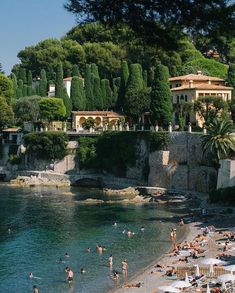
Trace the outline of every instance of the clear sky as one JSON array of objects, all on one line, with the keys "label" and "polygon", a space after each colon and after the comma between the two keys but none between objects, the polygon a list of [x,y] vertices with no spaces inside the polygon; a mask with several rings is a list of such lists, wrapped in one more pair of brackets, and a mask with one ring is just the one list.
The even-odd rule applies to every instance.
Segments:
[{"label": "clear sky", "polygon": [[17,56],[19,51],[27,46],[35,45],[40,41],[49,38],[60,38],[70,29],[76,24],[75,17],[63,8],[63,4],[66,3],[66,0],[0,0],[0,64],[1,62],[5,73],[9,74],[13,65],[20,62]]}]

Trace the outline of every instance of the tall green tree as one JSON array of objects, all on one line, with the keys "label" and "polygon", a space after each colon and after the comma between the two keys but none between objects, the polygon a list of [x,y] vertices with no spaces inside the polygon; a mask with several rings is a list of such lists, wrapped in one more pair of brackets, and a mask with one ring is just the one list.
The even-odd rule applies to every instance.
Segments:
[{"label": "tall green tree", "polygon": [[66,109],[62,99],[60,98],[41,98],[39,102],[40,116],[43,119],[50,121],[55,120],[59,120],[63,119],[66,115]]},{"label": "tall green tree", "polygon": [[106,110],[110,109],[112,108],[113,94],[112,90],[110,86],[110,83],[108,79],[104,79],[102,80],[101,81],[101,92],[103,103],[103,109]]},{"label": "tall green tree", "polygon": [[13,108],[15,114],[15,118],[17,123],[22,123],[25,121],[30,121],[34,122],[38,120],[40,112],[39,103],[41,99],[41,97],[37,96],[32,96],[30,97],[22,97],[14,101]]},{"label": "tall green tree", "polygon": [[79,78],[80,74],[79,70],[78,65],[74,64],[76,65],[73,65],[72,72],[72,77],[77,76],[78,76]]},{"label": "tall green tree", "polygon": [[20,67],[19,75],[19,79],[21,79],[25,85],[26,83],[27,85],[27,80],[26,69],[22,67]]},{"label": "tall green tree", "polygon": [[[134,100],[137,98],[139,102],[140,102],[138,98],[139,93],[142,92],[143,88],[144,88],[144,84],[142,72],[142,67],[138,64],[131,64],[130,67],[130,72],[127,84],[126,89],[124,104],[124,110],[126,114],[131,115],[133,114],[134,109],[131,109],[136,106],[136,102]],[[143,94],[139,95],[142,96],[142,95]],[[135,118],[134,115],[133,118]]]},{"label": "tall green tree", "polygon": [[231,134],[233,131],[233,126],[231,122],[231,121],[217,117],[210,122],[208,126],[208,134],[202,137],[202,140],[203,152],[210,152],[217,161],[228,158],[230,153],[235,151],[235,137]]},{"label": "tall green tree", "polygon": [[17,98],[19,98],[23,97],[23,82],[20,78],[20,80],[18,80],[17,93]]},{"label": "tall green tree", "polygon": [[3,74],[0,74],[0,96],[5,97],[7,103],[10,105],[12,102],[14,94],[13,83],[11,79],[7,77]]},{"label": "tall green tree", "polygon": [[61,61],[57,66],[56,70],[56,74],[55,91],[55,96],[58,98],[63,98],[64,92],[63,75],[63,67]]},{"label": "tall green tree", "polygon": [[46,72],[43,68],[40,72],[39,90],[39,95],[42,97],[46,97],[47,95],[47,79]]},{"label": "tall green tree", "polygon": [[121,81],[119,94],[117,104],[117,106],[119,109],[123,107],[124,99],[126,91],[127,84],[129,76],[129,69],[128,65],[126,61],[122,61],[121,70]]},{"label": "tall green tree", "polygon": [[75,75],[76,76],[73,76],[71,84],[71,90],[70,97],[72,102],[72,106],[73,110],[85,110],[85,94],[83,84],[83,80],[79,77]]},{"label": "tall green tree", "polygon": [[234,94],[235,88],[235,64],[231,64],[229,65],[228,74],[228,82],[231,87],[233,87],[234,91],[233,89],[233,96],[235,96],[235,92]]},{"label": "tall green tree", "polygon": [[94,76],[93,83],[93,89],[94,101],[94,105],[95,109],[99,110],[103,109],[103,101],[101,93],[101,89],[100,78],[98,76]]},{"label": "tall green tree", "polygon": [[170,89],[169,80],[169,73],[168,68],[160,64],[156,66],[155,73],[155,78],[152,84],[151,100],[150,107],[150,113],[152,122],[155,123],[163,127],[167,127],[168,125],[172,120],[173,107],[172,106],[172,97]]},{"label": "tall green tree", "polygon": [[32,86],[33,78],[32,77],[32,73],[30,69],[27,74],[27,82],[28,86]]},{"label": "tall green tree", "polygon": [[92,110],[94,109],[93,96],[93,83],[92,78],[91,65],[87,64],[86,63],[85,74],[85,78],[84,83],[85,87],[86,101],[86,106],[87,110]]},{"label": "tall green tree", "polygon": [[[180,103],[176,105],[176,110],[178,114],[178,118],[179,128],[180,130],[184,130],[186,123],[190,121],[190,114],[192,114],[193,110],[193,103],[191,102],[186,102],[182,100],[182,101],[178,102]],[[189,121],[186,120],[188,119]]]},{"label": "tall green tree", "polygon": [[7,103],[5,97],[1,96],[0,97],[0,129],[4,128],[6,126],[10,126],[13,122],[14,117],[14,113],[11,106]]},{"label": "tall green tree", "polygon": [[18,87],[17,83],[17,79],[15,74],[13,73],[11,73],[10,77],[12,81],[13,87],[13,98],[14,100],[18,98],[17,93],[17,87]]}]

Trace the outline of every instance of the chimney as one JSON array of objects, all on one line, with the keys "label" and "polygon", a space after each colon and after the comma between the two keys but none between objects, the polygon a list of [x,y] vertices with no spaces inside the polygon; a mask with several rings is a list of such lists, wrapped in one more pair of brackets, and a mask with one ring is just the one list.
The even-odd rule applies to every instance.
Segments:
[{"label": "chimney", "polygon": [[192,88],[193,86],[193,80],[189,80],[189,88]]},{"label": "chimney", "polygon": [[202,75],[202,71],[197,71],[197,75]]},{"label": "chimney", "polygon": [[209,78],[208,83],[210,86],[211,84],[211,80]]}]

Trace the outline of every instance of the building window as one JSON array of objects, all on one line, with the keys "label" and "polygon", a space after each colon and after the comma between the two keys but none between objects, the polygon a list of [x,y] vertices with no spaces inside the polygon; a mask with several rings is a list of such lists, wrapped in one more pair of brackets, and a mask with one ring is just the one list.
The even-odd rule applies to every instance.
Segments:
[{"label": "building window", "polygon": [[176,99],[177,97],[177,104],[179,104],[179,96],[177,95]]},{"label": "building window", "polygon": [[188,100],[188,96],[186,94],[185,96],[185,102],[189,101]]}]

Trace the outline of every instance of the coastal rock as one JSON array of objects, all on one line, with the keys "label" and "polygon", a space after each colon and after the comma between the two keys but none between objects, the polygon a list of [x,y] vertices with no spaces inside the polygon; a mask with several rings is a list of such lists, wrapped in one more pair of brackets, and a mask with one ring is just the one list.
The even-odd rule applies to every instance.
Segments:
[{"label": "coastal rock", "polygon": [[111,189],[105,189],[103,190],[104,194],[109,195],[119,195],[128,196],[126,195],[133,196],[137,196],[139,195],[139,191],[136,189],[132,187],[127,187],[129,188],[119,189],[115,189],[117,190]]},{"label": "coastal rock", "polygon": [[10,181],[10,184],[14,186],[26,186],[30,187],[37,186],[52,186],[63,187],[70,186],[70,181],[66,178],[62,177],[58,179],[48,178],[44,177],[32,176],[17,176],[17,178]]}]

